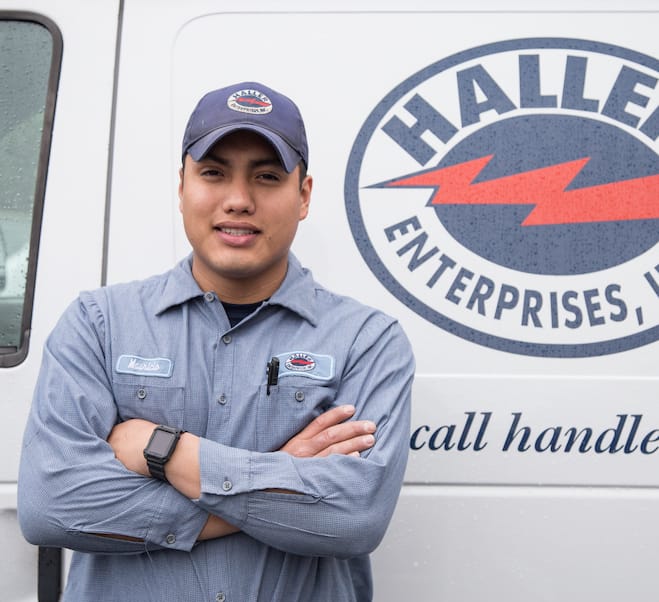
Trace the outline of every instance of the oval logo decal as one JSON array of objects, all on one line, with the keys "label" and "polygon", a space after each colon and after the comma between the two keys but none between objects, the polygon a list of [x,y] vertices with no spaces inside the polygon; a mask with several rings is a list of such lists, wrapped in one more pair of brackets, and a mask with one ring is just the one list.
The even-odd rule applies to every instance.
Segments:
[{"label": "oval logo decal", "polygon": [[345,179],[346,208],[353,236],[370,269],[388,290],[420,316],[452,334],[495,349],[533,356],[582,357],[622,352],[659,339],[659,62],[655,58],[610,44],[575,39],[543,38],[504,41],[470,49],[443,59],[414,74],[384,97],[367,118],[353,146]]},{"label": "oval logo decal", "polygon": [[272,111],[272,104],[269,97],[257,90],[247,89],[233,93],[227,100],[227,106],[231,109],[238,112],[253,114],[266,114]]}]

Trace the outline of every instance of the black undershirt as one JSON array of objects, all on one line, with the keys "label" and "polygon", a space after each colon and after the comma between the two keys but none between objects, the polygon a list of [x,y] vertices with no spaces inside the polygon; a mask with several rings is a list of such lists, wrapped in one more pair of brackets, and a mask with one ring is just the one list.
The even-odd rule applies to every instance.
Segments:
[{"label": "black undershirt", "polygon": [[232,327],[241,322],[245,318],[254,312],[264,301],[258,301],[260,302],[245,304],[238,304],[223,302],[222,303],[225,310],[231,326]]}]

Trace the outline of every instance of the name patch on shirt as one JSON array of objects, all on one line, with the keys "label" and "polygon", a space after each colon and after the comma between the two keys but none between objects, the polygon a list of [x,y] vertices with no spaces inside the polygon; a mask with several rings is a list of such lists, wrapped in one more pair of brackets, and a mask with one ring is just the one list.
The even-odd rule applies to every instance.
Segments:
[{"label": "name patch on shirt", "polygon": [[295,351],[276,355],[280,362],[279,369],[279,378],[287,376],[302,376],[319,380],[330,380],[334,375],[334,359],[332,356],[324,355],[303,351]]},{"label": "name patch on shirt", "polygon": [[121,355],[118,359],[116,369],[117,373],[133,374],[143,376],[153,376],[167,378],[171,377],[173,366],[172,360],[165,358],[144,358],[133,355]]}]

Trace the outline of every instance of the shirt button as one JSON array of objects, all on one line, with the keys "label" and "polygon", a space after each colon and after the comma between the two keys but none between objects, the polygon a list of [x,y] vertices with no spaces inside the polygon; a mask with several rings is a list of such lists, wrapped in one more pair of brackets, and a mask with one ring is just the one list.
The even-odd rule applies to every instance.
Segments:
[{"label": "shirt button", "polygon": [[224,405],[227,403],[227,399],[225,394],[222,394],[218,397],[217,402],[219,404]]},{"label": "shirt button", "polygon": [[147,394],[146,390],[143,388],[139,388],[137,391],[137,395],[138,399],[142,400],[146,398]]},{"label": "shirt button", "polygon": [[233,486],[231,481],[227,480],[225,480],[222,485],[223,490],[225,491],[229,491],[231,490]]},{"label": "shirt button", "polygon": [[304,401],[305,397],[305,395],[303,391],[299,390],[295,392],[295,396],[294,396],[296,401],[300,402]]},{"label": "shirt button", "polygon": [[205,301],[209,302],[213,302],[215,300],[215,296],[214,293],[209,291],[204,294],[204,297]]},{"label": "shirt button", "polygon": [[227,334],[222,337],[222,341],[226,344],[230,344],[232,340],[232,339],[231,335]]},{"label": "shirt button", "polygon": [[224,593],[222,592],[218,592],[215,597],[215,601],[218,602],[224,602],[226,601],[226,597]]},{"label": "shirt button", "polygon": [[166,537],[166,542],[171,545],[175,543],[176,541],[176,537],[175,535],[170,533]]}]

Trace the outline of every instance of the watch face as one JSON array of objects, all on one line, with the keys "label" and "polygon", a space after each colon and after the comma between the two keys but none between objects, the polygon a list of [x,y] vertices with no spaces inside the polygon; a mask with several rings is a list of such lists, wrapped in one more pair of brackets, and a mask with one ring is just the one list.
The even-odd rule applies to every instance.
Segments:
[{"label": "watch face", "polygon": [[153,457],[160,458],[166,458],[171,446],[172,442],[175,438],[175,435],[158,429],[153,432],[153,436],[148,447],[148,454]]}]

